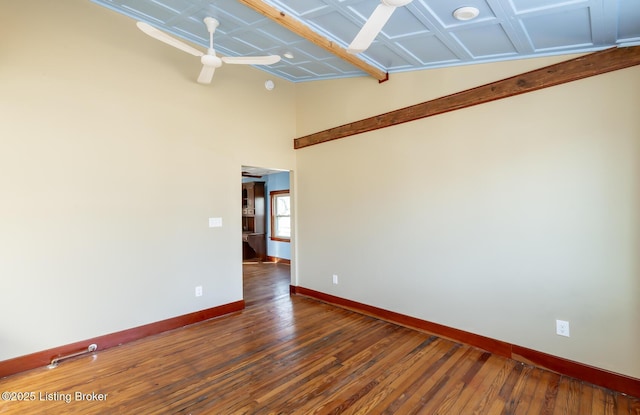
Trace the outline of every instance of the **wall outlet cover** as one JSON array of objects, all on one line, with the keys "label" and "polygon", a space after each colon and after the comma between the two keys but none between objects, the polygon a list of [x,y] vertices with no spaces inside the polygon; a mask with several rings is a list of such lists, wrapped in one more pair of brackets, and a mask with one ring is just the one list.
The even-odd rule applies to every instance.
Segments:
[{"label": "wall outlet cover", "polygon": [[556,320],[556,331],[557,335],[568,337],[570,337],[570,330],[569,323],[568,321],[560,320]]}]

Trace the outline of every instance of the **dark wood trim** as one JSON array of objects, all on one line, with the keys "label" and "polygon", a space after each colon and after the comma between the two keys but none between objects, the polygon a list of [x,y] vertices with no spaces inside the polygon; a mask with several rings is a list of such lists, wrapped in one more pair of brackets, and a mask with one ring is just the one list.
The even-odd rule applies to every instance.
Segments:
[{"label": "dark wood trim", "polygon": [[568,376],[633,396],[640,396],[640,379],[609,371],[509,343],[435,323],[408,316],[376,307],[299,286],[290,286],[290,292],[294,295],[302,295],[368,315],[397,324],[437,335],[445,338],[477,347],[495,354],[547,369]]},{"label": "dark wood trim", "polygon": [[283,264],[290,265],[290,260],[288,259],[270,256],[267,256],[267,261],[270,262],[279,263]]},{"label": "dark wood trim", "polygon": [[277,242],[281,242],[290,243],[290,239],[283,238],[279,237],[276,237],[270,236],[270,240],[277,241]]},{"label": "dark wood trim", "polygon": [[404,326],[416,329],[438,335],[442,337],[484,349],[500,356],[509,357],[511,353],[511,349],[509,344],[483,336],[412,317],[391,311],[324,293],[306,288],[302,287],[295,287],[295,294],[303,295],[346,308],[387,321]]},{"label": "dark wood trim", "polygon": [[640,64],[640,46],[620,48],[613,48],[593,53],[481,86],[375,116],[294,139],[294,148],[298,149],[317,144],[432,116],[488,102],[538,90],[617,70],[634,66]]},{"label": "dark wood trim", "polygon": [[210,319],[245,309],[244,299],[235,302],[203,310],[117,332],[53,348],[0,362],[0,378],[28,370],[49,365],[53,358],[64,356],[86,349],[88,345],[94,343],[98,345],[98,351],[106,349],[143,338]]},{"label": "dark wood trim", "polygon": [[584,381],[636,397],[640,396],[640,380],[626,375],[620,374],[577,362],[519,346],[513,344],[512,349],[512,359],[531,364]]}]

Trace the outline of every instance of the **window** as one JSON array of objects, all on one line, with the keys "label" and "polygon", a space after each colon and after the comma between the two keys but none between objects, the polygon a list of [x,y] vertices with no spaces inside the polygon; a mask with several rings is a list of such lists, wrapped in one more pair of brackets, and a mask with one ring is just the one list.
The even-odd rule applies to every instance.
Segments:
[{"label": "window", "polygon": [[282,190],[280,191],[274,191],[270,192],[271,204],[271,240],[290,242],[291,232],[290,203],[290,197],[289,190]]}]

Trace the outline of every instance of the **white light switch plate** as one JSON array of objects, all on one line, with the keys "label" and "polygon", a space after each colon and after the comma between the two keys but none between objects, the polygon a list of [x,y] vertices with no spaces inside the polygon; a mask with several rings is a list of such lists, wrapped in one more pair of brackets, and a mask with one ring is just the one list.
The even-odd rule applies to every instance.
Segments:
[{"label": "white light switch plate", "polygon": [[209,226],[210,228],[217,227],[222,227],[222,218],[220,217],[216,217],[212,218],[209,218]]}]

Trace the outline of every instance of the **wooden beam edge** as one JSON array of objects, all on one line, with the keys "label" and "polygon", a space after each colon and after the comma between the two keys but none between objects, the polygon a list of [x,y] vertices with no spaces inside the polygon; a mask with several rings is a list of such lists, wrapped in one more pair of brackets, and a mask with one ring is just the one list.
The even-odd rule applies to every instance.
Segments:
[{"label": "wooden beam edge", "polygon": [[431,100],[346,124],[294,139],[294,150],[370,131],[424,118],[534,91],[638,65],[640,64],[640,46],[611,48],[589,54],[480,86]]},{"label": "wooden beam edge", "polygon": [[378,80],[380,82],[388,81],[388,73],[377,68],[369,64],[352,54],[348,53],[346,49],[312,30],[307,26],[283,12],[275,8],[261,0],[237,0],[242,4],[272,20],[294,33],[313,43],[317,46],[335,55]]},{"label": "wooden beam edge", "polygon": [[290,286],[290,293],[311,298],[409,328],[436,335],[443,338],[473,346],[500,356],[538,367],[636,397],[640,397],[640,379],[599,368],[502,341],[409,316],[306,288],[299,286]]},{"label": "wooden beam edge", "polygon": [[0,362],[0,379],[14,374],[49,365],[54,358],[85,350],[89,344],[98,344],[97,352],[150,336],[182,327],[243,310],[245,306],[244,299],[231,303],[183,315],[125,330],[77,342],[14,358]]}]

